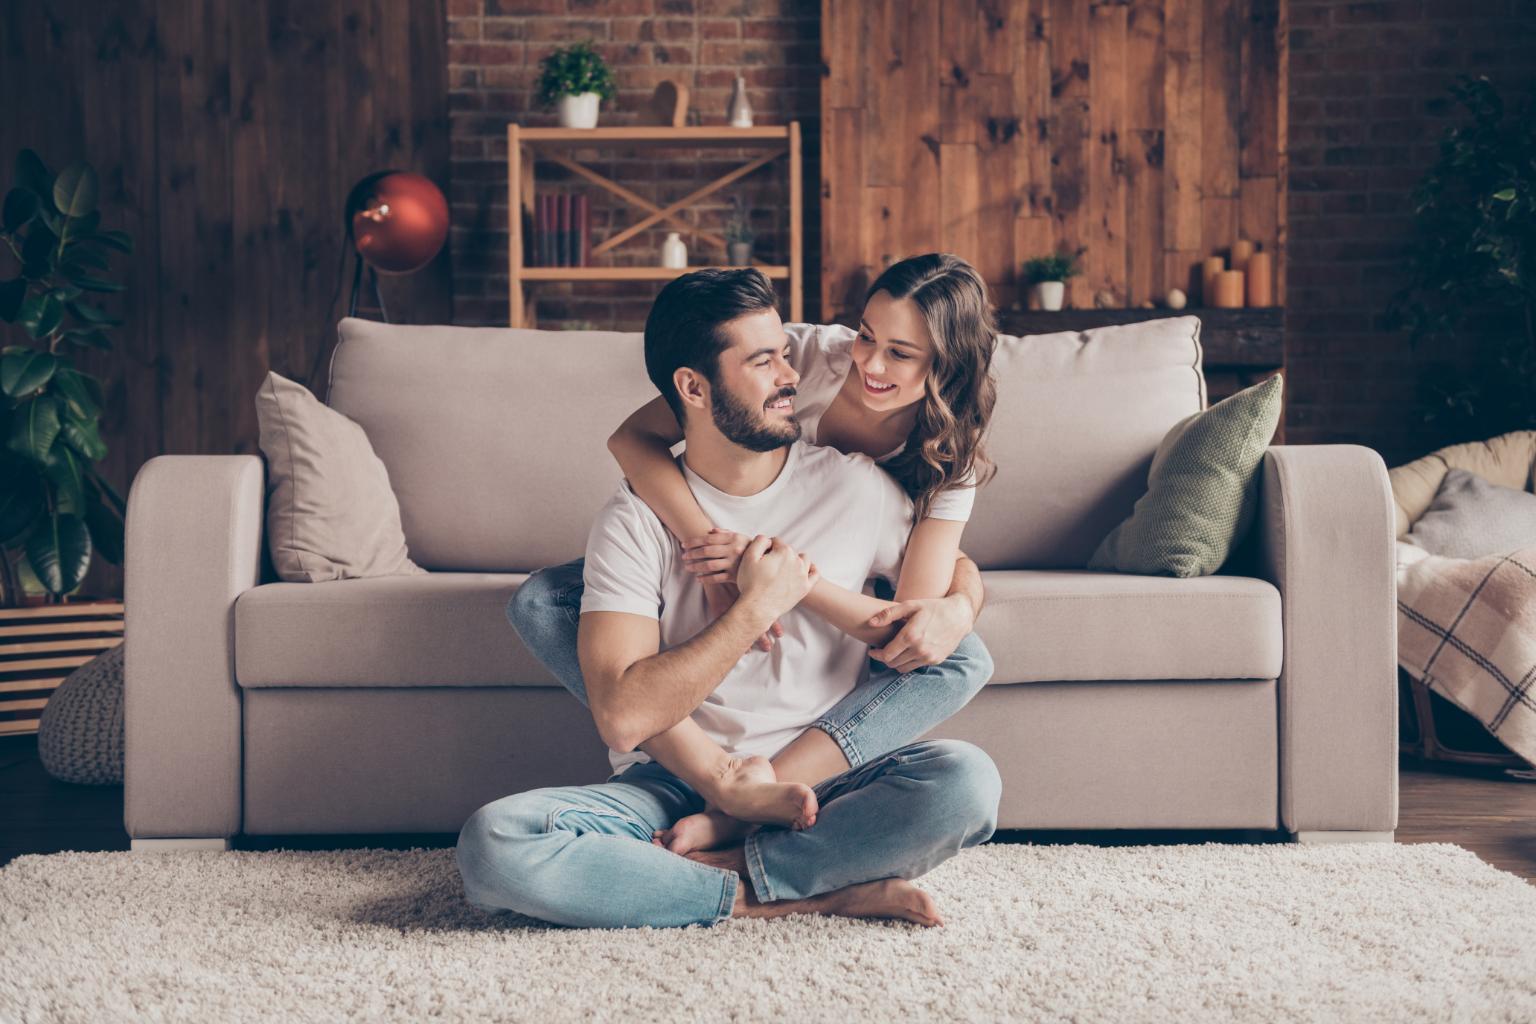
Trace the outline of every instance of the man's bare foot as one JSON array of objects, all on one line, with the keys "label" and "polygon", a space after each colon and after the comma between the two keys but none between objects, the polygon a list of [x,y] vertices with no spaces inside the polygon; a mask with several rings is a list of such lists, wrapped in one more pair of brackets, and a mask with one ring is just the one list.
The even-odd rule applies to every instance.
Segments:
[{"label": "man's bare foot", "polygon": [[724,765],[709,792],[700,792],[708,802],[729,816],[744,822],[777,824],[799,829],[807,828],[815,823],[818,805],[813,789],[801,783],[779,783],[771,763],[766,757],[751,756],[744,758],[731,758]]},{"label": "man's bare foot", "polygon": [[742,841],[752,828],[751,824],[729,816],[715,808],[681,818],[670,828],[654,832],[653,842],[679,855],[684,855]]},{"label": "man's bare foot", "polygon": [[745,917],[777,917],[797,913],[812,913],[866,919],[898,919],[924,926],[943,926],[943,920],[934,901],[927,893],[905,880],[893,878],[862,883],[804,900],[790,900],[760,903],[751,895],[748,883],[739,884],[733,915]]}]

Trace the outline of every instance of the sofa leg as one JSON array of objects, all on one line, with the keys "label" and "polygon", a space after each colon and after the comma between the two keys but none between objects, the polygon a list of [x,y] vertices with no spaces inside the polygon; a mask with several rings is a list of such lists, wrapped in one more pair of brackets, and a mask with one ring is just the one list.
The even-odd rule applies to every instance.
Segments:
[{"label": "sofa leg", "polygon": [[133,853],[148,853],[194,851],[229,851],[231,839],[222,837],[198,838],[163,838],[131,839],[130,848]]},{"label": "sofa leg", "polygon": [[1366,831],[1300,831],[1294,834],[1294,841],[1300,844],[1355,843],[1393,843],[1395,833],[1391,831],[1376,832]]}]

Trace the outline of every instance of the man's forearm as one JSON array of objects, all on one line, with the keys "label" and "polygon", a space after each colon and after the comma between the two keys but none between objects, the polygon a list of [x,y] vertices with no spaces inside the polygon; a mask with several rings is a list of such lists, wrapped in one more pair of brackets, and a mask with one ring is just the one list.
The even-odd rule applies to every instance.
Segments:
[{"label": "man's forearm", "polygon": [[973,618],[979,616],[984,602],[984,592],[979,569],[974,562],[962,553],[957,559],[950,588],[946,596],[963,595],[973,607]]},{"label": "man's forearm", "polygon": [[715,689],[753,644],[772,624],[773,616],[765,614],[750,602],[738,599],[725,613],[685,643],[633,663],[618,680],[608,713],[618,725],[616,734],[625,753],[670,728],[691,714]]}]

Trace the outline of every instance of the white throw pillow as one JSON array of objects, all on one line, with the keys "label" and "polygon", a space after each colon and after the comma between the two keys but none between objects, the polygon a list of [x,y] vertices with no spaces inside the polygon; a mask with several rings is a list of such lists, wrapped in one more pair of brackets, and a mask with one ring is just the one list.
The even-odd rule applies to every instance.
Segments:
[{"label": "white throw pillow", "polygon": [[409,559],[398,506],[383,462],[377,457],[361,425],[318,401],[304,386],[270,371],[256,397],[260,446],[267,463],[266,509],[267,541],[274,567],[282,581],[311,582],[426,572]]}]

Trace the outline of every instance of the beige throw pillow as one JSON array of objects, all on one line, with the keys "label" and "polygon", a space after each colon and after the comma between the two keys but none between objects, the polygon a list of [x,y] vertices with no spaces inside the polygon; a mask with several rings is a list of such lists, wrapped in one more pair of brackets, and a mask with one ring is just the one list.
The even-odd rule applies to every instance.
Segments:
[{"label": "beige throw pillow", "polygon": [[267,537],[273,564],[282,581],[311,582],[426,572],[409,559],[397,503],[383,462],[376,456],[362,426],[320,402],[304,386],[270,371],[256,396],[260,447],[267,461]]}]

